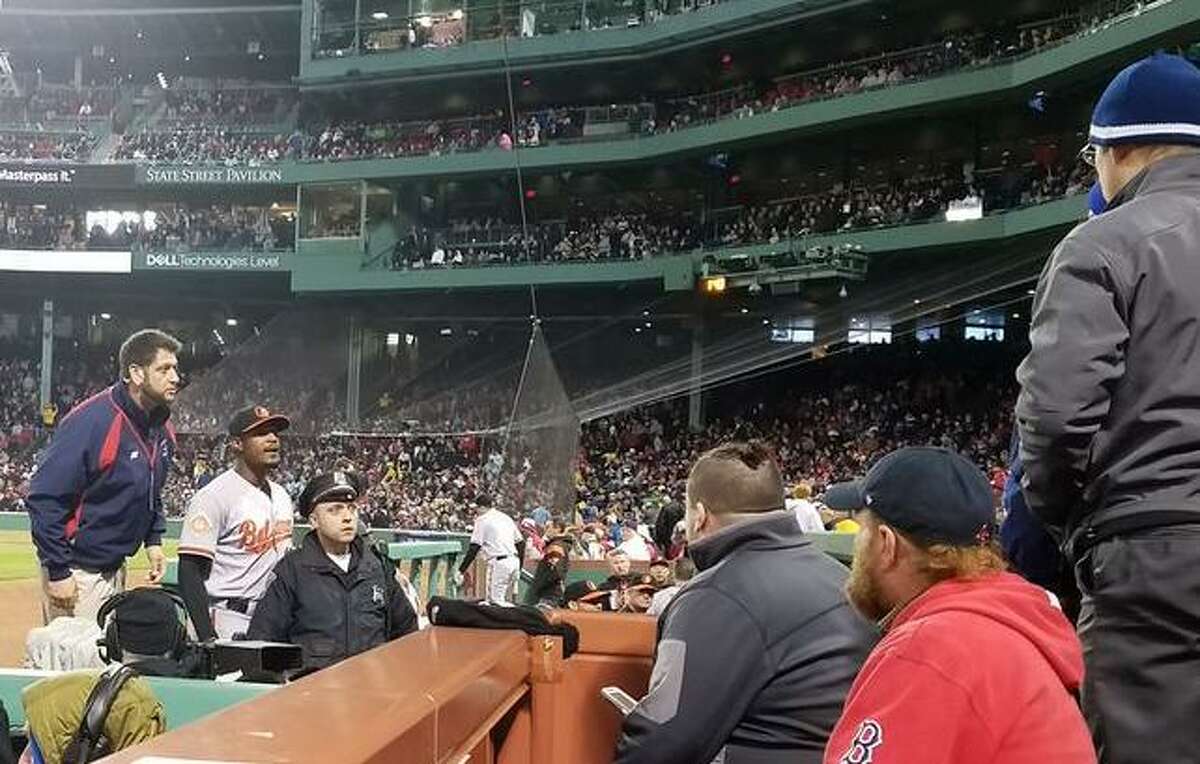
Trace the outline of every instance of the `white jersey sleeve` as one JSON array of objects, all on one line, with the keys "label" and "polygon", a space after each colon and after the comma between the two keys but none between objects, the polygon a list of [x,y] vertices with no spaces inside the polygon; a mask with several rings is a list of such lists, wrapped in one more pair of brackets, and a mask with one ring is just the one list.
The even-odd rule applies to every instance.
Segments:
[{"label": "white jersey sleeve", "polygon": [[213,559],[221,532],[225,522],[223,504],[212,501],[211,494],[202,490],[196,493],[190,501],[182,526],[178,551],[184,554],[191,554]]}]

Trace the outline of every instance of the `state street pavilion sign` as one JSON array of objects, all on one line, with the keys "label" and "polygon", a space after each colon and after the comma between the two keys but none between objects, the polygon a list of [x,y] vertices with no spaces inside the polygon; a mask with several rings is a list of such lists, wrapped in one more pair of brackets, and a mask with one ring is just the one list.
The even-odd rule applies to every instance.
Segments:
[{"label": "state street pavilion sign", "polygon": [[209,252],[135,252],[133,256],[133,269],[141,271],[229,271],[252,272],[286,272],[290,270],[290,252]]},{"label": "state street pavilion sign", "polygon": [[145,185],[284,185],[283,167],[270,165],[262,166],[192,166],[150,165],[137,167],[137,184]]}]

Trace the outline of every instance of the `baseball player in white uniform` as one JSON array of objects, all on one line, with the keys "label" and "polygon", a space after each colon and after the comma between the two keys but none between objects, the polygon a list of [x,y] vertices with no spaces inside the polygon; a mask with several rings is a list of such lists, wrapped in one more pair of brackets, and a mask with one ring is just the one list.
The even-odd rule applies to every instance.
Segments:
[{"label": "baseball player in white uniform", "polygon": [[266,477],[280,462],[280,432],[289,426],[289,420],[258,405],[238,412],[229,425],[232,449],[237,455],[235,465],[211,481],[193,496],[183,523],[179,547],[179,585],[199,640],[230,639],[247,629],[257,603],[264,594],[272,568],[292,547],[293,503],[284,488]]},{"label": "baseball player in white uniform", "polygon": [[478,553],[482,551],[487,562],[486,600],[495,604],[513,604],[515,598],[517,578],[524,561],[525,549],[525,540],[516,523],[509,515],[491,506],[491,501],[486,497],[477,497],[476,502],[477,516],[475,520],[468,550],[459,568],[456,580],[461,583],[464,575],[474,561]]}]

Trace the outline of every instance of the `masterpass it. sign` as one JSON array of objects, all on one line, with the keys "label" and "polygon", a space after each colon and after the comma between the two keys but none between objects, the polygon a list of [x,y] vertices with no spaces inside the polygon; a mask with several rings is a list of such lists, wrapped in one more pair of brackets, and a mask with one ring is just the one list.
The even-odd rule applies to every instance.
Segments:
[{"label": "masterpass it. sign", "polygon": [[157,253],[137,252],[134,257],[134,270],[182,271],[230,271],[275,272],[289,270],[288,253],[270,252],[236,252],[224,253],[212,252],[190,253]]}]

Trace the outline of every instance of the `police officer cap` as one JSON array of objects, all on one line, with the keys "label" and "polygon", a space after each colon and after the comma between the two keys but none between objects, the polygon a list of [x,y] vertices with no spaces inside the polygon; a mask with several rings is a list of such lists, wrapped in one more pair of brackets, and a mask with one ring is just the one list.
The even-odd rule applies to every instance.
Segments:
[{"label": "police officer cap", "polygon": [[337,500],[344,501],[352,501],[358,498],[361,492],[361,482],[357,475],[342,471],[336,471],[319,475],[308,482],[301,494],[299,501],[299,508],[302,516],[308,517],[314,507],[321,502]]}]

